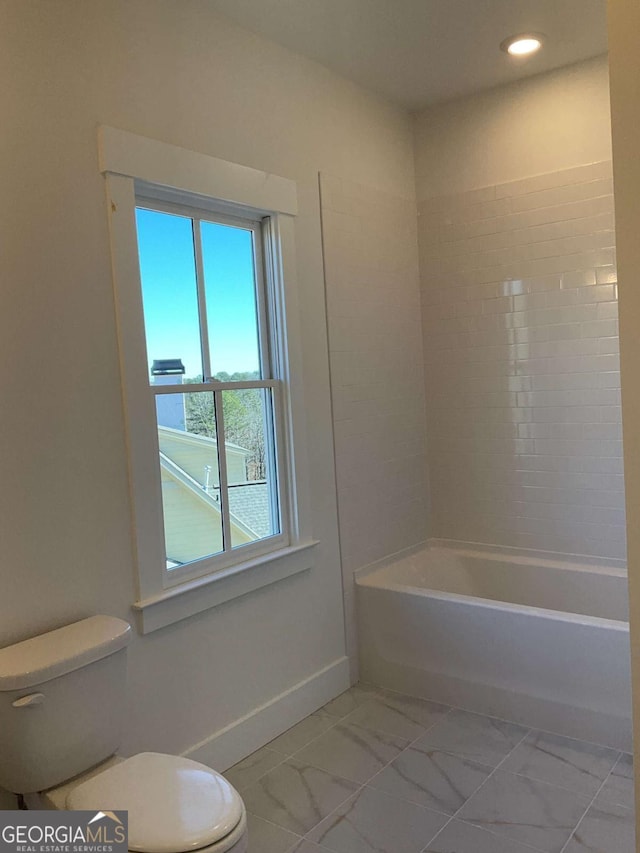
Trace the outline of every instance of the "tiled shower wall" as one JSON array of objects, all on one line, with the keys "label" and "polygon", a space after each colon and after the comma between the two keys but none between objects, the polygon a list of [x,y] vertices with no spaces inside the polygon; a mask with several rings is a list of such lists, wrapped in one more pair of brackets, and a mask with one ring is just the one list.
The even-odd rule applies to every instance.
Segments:
[{"label": "tiled shower wall", "polygon": [[427,539],[428,518],[425,401],[415,202],[323,174],[321,180],[322,218],[340,532],[349,653],[355,668],[355,621],[353,617],[353,572],[362,566]]},{"label": "tiled shower wall", "polygon": [[624,558],[625,550],[616,279],[611,164],[605,162],[419,202],[419,236],[431,493],[431,536],[444,538],[606,558]]}]

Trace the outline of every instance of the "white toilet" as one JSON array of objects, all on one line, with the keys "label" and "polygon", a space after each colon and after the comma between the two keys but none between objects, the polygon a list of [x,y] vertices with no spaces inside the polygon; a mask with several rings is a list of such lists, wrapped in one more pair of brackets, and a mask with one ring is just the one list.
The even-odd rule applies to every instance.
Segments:
[{"label": "white toilet", "polygon": [[125,759],[116,756],[125,709],[126,647],[132,637],[129,624],[114,617],[94,616],[0,650],[0,788],[23,795],[29,808],[42,809],[127,810],[129,814],[129,849],[141,853],[246,853],[248,841],[245,806],[236,790],[219,774],[200,763],[180,757],[154,753],[141,753]]}]

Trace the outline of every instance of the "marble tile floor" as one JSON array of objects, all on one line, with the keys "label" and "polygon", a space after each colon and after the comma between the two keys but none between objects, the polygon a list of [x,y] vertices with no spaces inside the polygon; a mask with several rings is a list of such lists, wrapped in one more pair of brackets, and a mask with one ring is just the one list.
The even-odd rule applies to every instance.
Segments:
[{"label": "marble tile floor", "polygon": [[226,775],[242,794],[249,814],[249,853],[634,853],[633,777],[631,756],[612,749],[525,728],[514,724],[365,685],[358,684],[229,770]]}]

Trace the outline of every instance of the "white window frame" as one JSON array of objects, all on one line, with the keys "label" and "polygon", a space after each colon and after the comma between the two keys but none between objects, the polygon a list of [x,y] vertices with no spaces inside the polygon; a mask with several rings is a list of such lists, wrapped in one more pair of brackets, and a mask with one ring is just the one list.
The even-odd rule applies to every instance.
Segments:
[{"label": "white window frame", "polygon": [[[137,599],[133,606],[144,634],[312,567],[316,542],[310,532],[310,503],[301,348],[296,280],[294,218],[297,212],[296,187],[294,181],[112,128],[99,128],[100,169],[106,180],[114,287],[129,465],[135,561],[137,572]],[[213,557],[190,564],[180,576],[167,572],[154,396],[150,393],[135,217],[135,206],[154,198],[224,215],[261,220],[265,258],[271,367],[280,384],[280,399],[273,403],[278,411],[279,475],[283,480],[281,513],[284,535],[277,540],[277,550],[264,551],[264,540],[241,547],[232,557]],[[219,383],[203,384],[202,390],[215,390]]]},{"label": "white window frame", "polygon": [[[224,432],[221,415],[223,391],[247,388],[262,388],[271,390],[274,427],[269,433],[276,458],[275,470],[276,482],[269,482],[269,490],[277,490],[279,533],[211,555],[202,557],[171,569],[164,568],[163,587],[168,588],[179,585],[190,579],[211,574],[258,556],[289,547],[290,515],[290,499],[287,474],[289,453],[284,437],[284,426],[282,397],[283,383],[272,366],[272,354],[278,351],[277,341],[271,341],[271,326],[278,321],[275,316],[268,316],[268,306],[273,305],[275,288],[272,271],[265,263],[263,248],[268,239],[268,218],[261,219],[239,217],[217,212],[212,203],[210,211],[191,204],[165,200],[161,190],[150,191],[148,187],[136,193],[136,208],[142,208],[189,218],[195,223],[194,229],[195,241],[200,244],[198,222],[202,220],[242,228],[252,233],[254,241],[255,279],[261,368],[267,368],[268,374],[257,380],[220,382],[211,379],[208,326],[204,304],[204,278],[200,248],[195,255],[196,281],[200,311],[199,324],[203,336],[202,352],[204,382],[191,385],[169,385],[155,386],[148,383],[152,395],[156,395],[196,392],[213,394],[215,401],[216,420],[220,445],[224,448]],[[227,477],[226,456],[223,450],[219,456],[220,482],[225,495],[221,505],[222,525],[229,535],[231,526]]]}]

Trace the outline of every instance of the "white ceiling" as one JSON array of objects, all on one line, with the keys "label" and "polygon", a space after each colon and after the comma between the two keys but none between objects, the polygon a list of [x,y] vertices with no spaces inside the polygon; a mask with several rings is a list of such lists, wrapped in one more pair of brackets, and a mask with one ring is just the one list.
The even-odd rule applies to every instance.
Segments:
[{"label": "white ceiling", "polygon": [[[413,110],[572,63],[607,52],[606,0],[211,0],[213,7],[242,26],[325,65],[336,72]],[[501,41],[510,35],[528,31],[542,32],[548,37],[541,53],[525,61],[512,59],[498,49]]]}]

